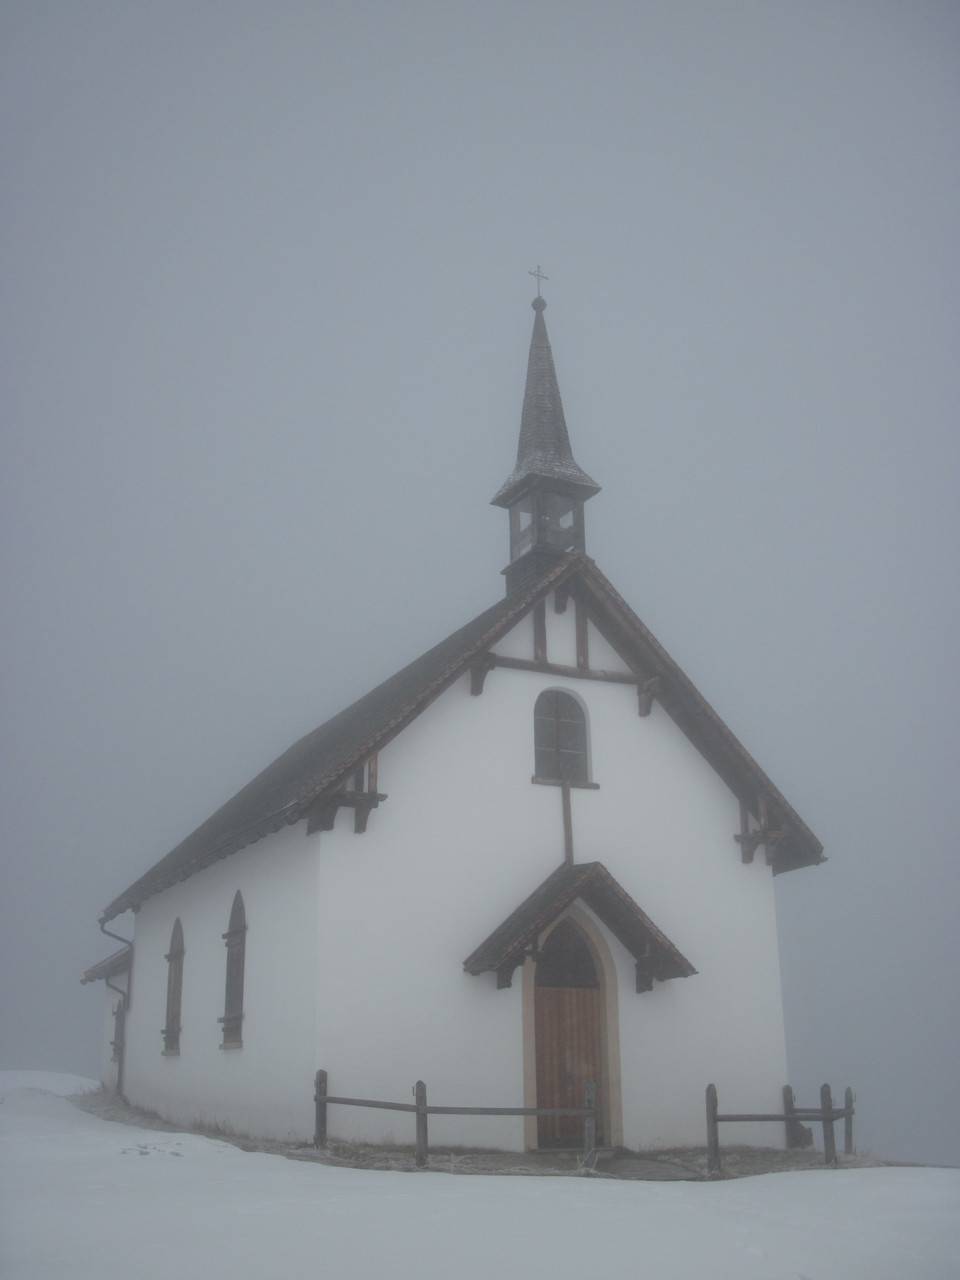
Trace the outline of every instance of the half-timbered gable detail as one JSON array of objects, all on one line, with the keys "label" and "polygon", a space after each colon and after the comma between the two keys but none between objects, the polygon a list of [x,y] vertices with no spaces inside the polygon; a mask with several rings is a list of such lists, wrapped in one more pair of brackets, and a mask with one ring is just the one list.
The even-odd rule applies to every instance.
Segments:
[{"label": "half-timbered gable detail", "polygon": [[[174,1119],[229,1125],[239,1132],[305,1140],[313,1133],[313,1073],[324,1068],[336,1094],[386,1100],[408,1097],[413,1080],[425,1079],[437,1105],[542,1108],[578,1106],[588,1084],[600,1142],[633,1146],[699,1142],[703,1089],[709,1080],[752,1107],[777,1101],[787,1078],[772,877],[821,862],[820,843],[787,800],[587,554],[583,506],[600,488],[574,459],[544,320],[545,302],[537,296],[516,465],[493,501],[507,511],[510,554],[503,597],[291,747],[108,904],[101,916],[134,943],[84,976],[107,981],[111,1029],[121,1019],[119,1060],[104,1077],[133,1101]],[[518,1148],[581,1141],[583,1121],[527,1117],[431,1120],[431,1137],[442,1142]],[[330,1116],[334,1135],[370,1141],[403,1140],[388,1112],[340,1109]],[[134,954],[138,999],[129,999]],[[747,1131],[747,1142],[776,1137]]]}]

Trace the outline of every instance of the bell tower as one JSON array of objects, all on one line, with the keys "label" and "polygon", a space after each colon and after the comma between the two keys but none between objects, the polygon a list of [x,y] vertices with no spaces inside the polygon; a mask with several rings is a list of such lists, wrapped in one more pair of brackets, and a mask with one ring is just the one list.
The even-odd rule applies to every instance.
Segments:
[{"label": "bell tower", "polygon": [[529,355],[516,467],[491,502],[508,510],[510,525],[510,563],[504,571],[508,596],[529,586],[569,551],[585,548],[583,503],[601,489],[577,464],[572,454],[551,351],[543,314],[547,304],[539,293],[532,305],[535,317]]}]

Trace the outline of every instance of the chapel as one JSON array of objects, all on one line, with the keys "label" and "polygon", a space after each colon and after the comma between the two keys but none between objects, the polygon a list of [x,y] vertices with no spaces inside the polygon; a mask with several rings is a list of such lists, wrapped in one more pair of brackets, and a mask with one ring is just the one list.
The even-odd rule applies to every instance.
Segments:
[{"label": "chapel", "polygon": [[[514,468],[491,501],[507,513],[510,548],[502,595],[474,618],[291,747],[108,904],[99,923],[122,946],[82,978],[105,983],[103,1084],[174,1122],[220,1126],[249,1135],[308,1142],[314,1131],[314,1077],[322,1069],[334,1095],[409,1102],[412,1083],[424,1079],[436,1104],[534,1111],[594,1107],[597,1145],[638,1149],[703,1144],[703,1089],[712,1080],[733,1110],[778,1111],[787,1074],[773,878],[823,861],[822,846],[786,799],[588,555],[584,508],[601,488],[574,459],[538,291]],[[431,1142],[518,1150],[583,1144],[583,1117],[528,1115],[432,1117]],[[331,1106],[331,1136],[380,1143],[409,1140],[403,1116],[392,1111]],[[724,1140],[782,1145],[782,1126],[753,1126]]]}]

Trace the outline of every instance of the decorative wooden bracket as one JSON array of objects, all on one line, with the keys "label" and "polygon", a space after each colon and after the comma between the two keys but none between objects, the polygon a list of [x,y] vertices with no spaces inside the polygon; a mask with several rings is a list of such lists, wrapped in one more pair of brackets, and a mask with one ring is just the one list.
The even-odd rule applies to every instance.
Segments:
[{"label": "decorative wooden bracket", "polygon": [[586,610],[580,605],[579,601],[575,601],[575,620],[576,654],[578,670],[584,671],[590,669],[588,643],[588,616]]},{"label": "decorative wooden bracket", "polygon": [[532,959],[536,962],[540,958],[541,952],[534,940],[534,943],[523,950],[519,957],[509,960],[497,968],[497,989],[504,989],[512,986],[512,978],[516,968],[528,958]]},{"label": "decorative wooden bracket", "polygon": [[766,852],[766,864],[773,867],[778,855],[778,847],[782,841],[786,839],[788,833],[783,830],[768,830],[766,834],[765,846]]},{"label": "decorative wooden bracket", "polygon": [[320,831],[329,831],[333,829],[334,824],[339,805],[339,797],[332,800],[328,800],[308,811],[307,815],[307,835]]},{"label": "decorative wooden bracket", "polygon": [[663,975],[662,958],[652,952],[649,939],[646,944],[642,955],[635,957],[636,993],[643,993],[651,991],[655,979],[663,982]]},{"label": "decorative wooden bracket", "polygon": [[659,676],[654,676],[639,682],[637,688],[639,717],[646,717],[650,715],[654,699],[659,692]]},{"label": "decorative wooden bracket", "polygon": [[370,811],[389,797],[377,791],[377,757],[375,753],[368,761],[358,767],[349,783],[345,784],[331,796],[326,797],[307,813],[307,834],[332,830],[340,807],[354,809],[354,831],[358,834],[365,832]]},{"label": "decorative wooden bracket", "polygon": [[365,832],[370,811],[389,797],[383,793],[373,792],[339,791],[307,814],[307,834],[312,834],[318,831],[329,831],[333,829],[337,813],[341,807],[354,809],[354,831],[358,834]]},{"label": "decorative wooden bracket", "polygon": [[496,666],[496,660],[493,654],[487,652],[480,656],[470,667],[470,690],[471,696],[479,696],[483,691],[484,684],[487,674]]},{"label": "decorative wooden bracket", "polygon": [[645,960],[637,959],[635,967],[636,973],[636,990],[637,994],[651,991],[653,987],[654,975],[647,969]]},{"label": "decorative wooden bracket", "polygon": [[555,613],[560,614],[564,613],[566,609],[570,594],[568,586],[563,585],[556,588],[554,595],[554,605]]},{"label": "decorative wooden bracket", "polygon": [[758,815],[758,825],[751,830],[749,826],[749,813],[746,803],[741,800],[740,806],[741,832],[733,838],[741,847],[741,859],[744,864],[752,864],[757,848],[762,844],[765,848],[766,865],[772,866],[777,856],[777,847],[786,837],[788,833],[782,829],[773,830],[769,825],[765,798],[760,796],[757,803]]}]

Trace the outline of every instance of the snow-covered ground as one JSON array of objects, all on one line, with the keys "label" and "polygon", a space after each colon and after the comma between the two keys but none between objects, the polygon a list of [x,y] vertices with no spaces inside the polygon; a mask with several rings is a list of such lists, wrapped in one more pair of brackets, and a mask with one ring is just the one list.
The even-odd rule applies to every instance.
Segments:
[{"label": "snow-covered ground", "polygon": [[227,1276],[232,1280],[313,1279],[499,1280],[503,1277],[552,1280],[602,1274],[720,1280],[951,1280],[960,1277],[960,1169],[888,1168],[784,1173],[717,1183],[653,1183],[570,1178],[483,1177],[379,1172],[336,1168],[249,1152],[199,1136],[138,1129],[103,1120],[72,1105],[64,1095],[93,1085],[74,1076],[0,1072],[0,1274],[7,1280],[97,1280],[117,1276],[143,1280]]}]

